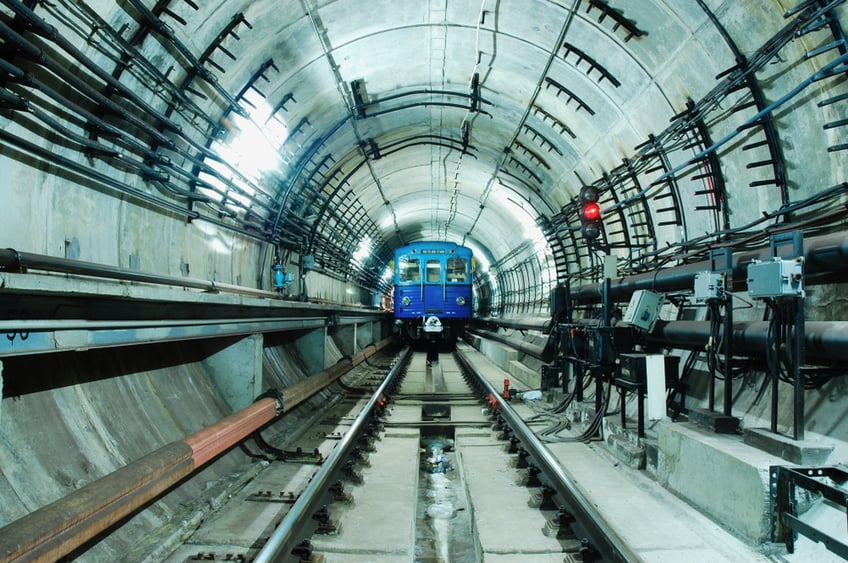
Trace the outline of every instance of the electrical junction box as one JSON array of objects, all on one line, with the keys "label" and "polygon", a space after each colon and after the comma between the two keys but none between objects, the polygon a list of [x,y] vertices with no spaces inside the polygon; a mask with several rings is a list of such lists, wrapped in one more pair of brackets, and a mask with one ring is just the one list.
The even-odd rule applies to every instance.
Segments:
[{"label": "electrical junction box", "polygon": [[658,293],[648,290],[638,290],[633,293],[627,309],[621,321],[649,332],[653,329],[655,324],[659,317],[660,311],[664,302],[664,296]]},{"label": "electrical junction box", "polygon": [[747,286],[750,297],[757,299],[785,297],[804,297],[805,293],[803,286],[803,257],[792,259],[775,258],[770,261],[762,261],[754,260],[749,264],[747,272]]},{"label": "electrical junction box", "polygon": [[[626,353],[619,355],[620,365],[620,378],[631,383],[645,385],[647,380],[648,365],[648,355],[643,353]],[[666,386],[670,386],[676,383],[679,377],[678,374],[679,356],[667,355],[663,357]]]},{"label": "electrical junction box", "polygon": [[703,271],[696,274],[694,282],[694,297],[695,303],[704,303],[710,300],[719,299],[723,299],[725,288],[725,274],[722,272]]}]

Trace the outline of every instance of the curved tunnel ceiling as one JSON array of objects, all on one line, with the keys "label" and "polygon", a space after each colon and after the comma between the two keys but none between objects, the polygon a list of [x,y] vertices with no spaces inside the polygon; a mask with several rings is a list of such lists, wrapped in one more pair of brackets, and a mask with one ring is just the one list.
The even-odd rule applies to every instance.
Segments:
[{"label": "curved tunnel ceiling", "polygon": [[[805,119],[764,108],[799,85],[808,86],[815,70],[844,64],[845,47],[839,22],[843,2],[799,2],[796,9],[773,2],[574,0],[386,0],[364,3],[354,0],[277,0],[210,2],[128,0],[124,2],[60,2],[28,12],[23,2],[3,1],[15,18],[4,30],[4,44],[24,58],[36,59],[15,33],[40,35],[62,47],[39,23],[49,19],[63,37],[89,40],[84,55],[146,99],[177,128],[155,118],[158,133],[144,134],[156,154],[139,167],[157,197],[183,198],[191,214],[316,258],[328,270],[343,274],[350,268],[373,271],[366,280],[376,286],[394,247],[417,240],[443,239],[470,244],[500,271],[507,270],[536,255],[535,276],[552,280],[593,262],[593,251],[575,232],[575,199],[583,184],[599,187],[607,220],[601,249],[619,254],[632,263],[695,240],[716,240],[729,229],[750,224],[793,203],[785,160],[807,158],[780,144],[779,133]],[[766,183],[778,188],[757,194],[758,206],[735,206],[726,178],[739,185]],[[840,83],[817,86],[823,98],[845,87]],[[175,162],[194,175],[193,181],[172,173]],[[835,156],[820,156],[822,168],[833,167]],[[842,44],[808,54],[835,41]],[[817,145],[828,143],[819,129]]]}]

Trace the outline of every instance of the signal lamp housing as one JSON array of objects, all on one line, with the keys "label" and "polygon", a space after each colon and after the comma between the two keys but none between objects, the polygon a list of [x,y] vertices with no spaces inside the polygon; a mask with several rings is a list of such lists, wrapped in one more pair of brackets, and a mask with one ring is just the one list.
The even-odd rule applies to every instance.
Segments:
[{"label": "signal lamp housing", "polygon": [[581,232],[584,238],[591,241],[596,239],[600,236],[602,231],[601,216],[601,209],[598,203],[599,195],[598,189],[592,186],[585,186],[580,190],[579,198],[581,207],[580,210]]}]

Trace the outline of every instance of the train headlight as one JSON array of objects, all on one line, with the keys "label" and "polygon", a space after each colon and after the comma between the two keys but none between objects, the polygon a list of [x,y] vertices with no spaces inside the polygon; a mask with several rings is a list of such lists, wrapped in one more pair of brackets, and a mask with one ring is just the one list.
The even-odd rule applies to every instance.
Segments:
[{"label": "train headlight", "polygon": [[404,306],[408,306],[411,304],[411,300],[409,296],[404,296],[401,301],[402,305]]},{"label": "train headlight", "polygon": [[466,303],[466,299],[464,296],[460,296],[456,298],[456,304],[460,306],[464,306]]}]

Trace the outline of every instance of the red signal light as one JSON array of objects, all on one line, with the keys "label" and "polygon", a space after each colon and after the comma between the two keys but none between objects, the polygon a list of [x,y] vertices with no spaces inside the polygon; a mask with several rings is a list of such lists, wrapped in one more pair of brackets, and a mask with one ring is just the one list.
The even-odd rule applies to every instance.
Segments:
[{"label": "red signal light", "polygon": [[590,221],[594,221],[599,219],[601,213],[600,206],[596,203],[586,203],[582,208],[582,216],[584,220]]},{"label": "red signal light", "polygon": [[596,239],[602,234],[601,215],[601,209],[599,204],[600,194],[598,189],[593,186],[583,186],[580,191],[579,195],[581,231],[585,239],[591,241]]}]

